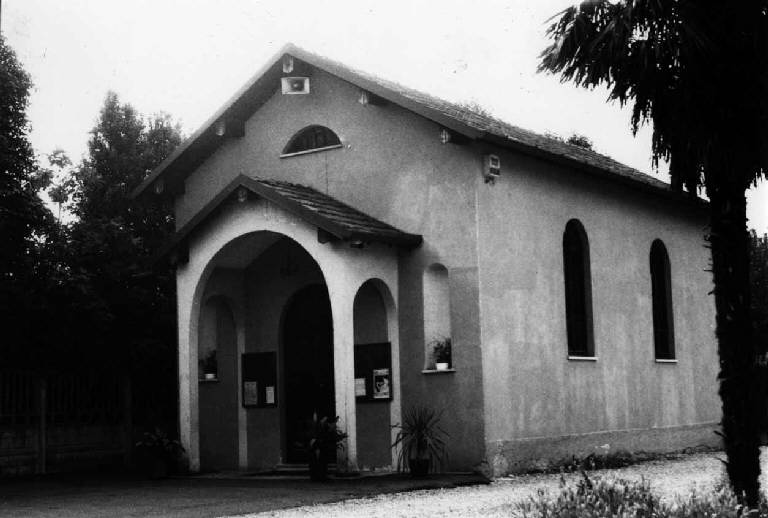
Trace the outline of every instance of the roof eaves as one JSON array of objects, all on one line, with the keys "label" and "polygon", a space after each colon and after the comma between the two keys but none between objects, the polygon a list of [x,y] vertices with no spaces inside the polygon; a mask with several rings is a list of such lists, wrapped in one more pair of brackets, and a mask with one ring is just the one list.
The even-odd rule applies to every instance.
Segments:
[{"label": "roof eaves", "polygon": [[[664,185],[655,185],[637,178],[626,176],[602,167],[591,164],[583,160],[576,159],[563,154],[556,153],[491,133],[487,132],[479,139],[501,147],[519,151],[538,158],[560,165],[574,168],[588,174],[633,187],[634,189],[661,196],[674,201],[683,201],[689,203],[693,201],[686,193],[676,192],[658,179],[658,183]],[[694,205],[700,208],[708,206],[707,201],[697,197]],[[649,180],[656,180],[649,176]]]},{"label": "roof eaves", "polygon": [[[382,232],[378,233],[374,231],[362,232],[351,231],[316,212],[306,208],[300,203],[279,192],[276,188],[258,180],[241,174],[231,181],[188,222],[174,234],[173,239],[157,254],[157,259],[167,256],[174,250],[182,246],[186,243],[193,231],[211,217],[236,190],[242,187],[262,198],[295,215],[322,230],[335,239],[345,241],[378,242],[411,248],[421,245],[423,239],[421,235],[405,233],[385,224]],[[350,206],[351,211],[360,212],[355,209]]]},{"label": "roof eaves", "polygon": [[131,194],[134,198],[140,195],[155,181],[170,168],[202,138],[208,133],[213,131],[217,121],[225,119],[247,93],[256,86],[259,82],[282,57],[285,53],[290,53],[291,49],[296,48],[288,42],[276,53],[234,94],[208,119],[189,137],[180,145],[158,166],[153,170]]}]

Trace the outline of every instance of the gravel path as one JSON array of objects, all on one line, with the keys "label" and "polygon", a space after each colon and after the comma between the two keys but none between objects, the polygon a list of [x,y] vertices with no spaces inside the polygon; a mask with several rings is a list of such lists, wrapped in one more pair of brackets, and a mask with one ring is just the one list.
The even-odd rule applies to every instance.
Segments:
[{"label": "gravel path", "polygon": [[[554,494],[558,491],[559,475],[526,475],[501,478],[488,485],[390,494],[367,498],[347,500],[338,503],[309,506],[257,514],[243,515],[248,518],[265,517],[287,518],[328,516],[352,518],[375,517],[395,518],[402,517],[445,517],[449,516],[472,517],[508,517],[513,514],[517,504],[535,495],[540,489]],[[665,499],[673,499],[677,495],[686,495],[693,489],[706,491],[723,479],[722,453],[692,454],[677,460],[654,461],[614,470],[601,470],[594,473],[634,480],[646,479],[651,481],[652,488]],[[768,453],[763,449],[761,462],[763,467],[762,487],[767,487]]]}]

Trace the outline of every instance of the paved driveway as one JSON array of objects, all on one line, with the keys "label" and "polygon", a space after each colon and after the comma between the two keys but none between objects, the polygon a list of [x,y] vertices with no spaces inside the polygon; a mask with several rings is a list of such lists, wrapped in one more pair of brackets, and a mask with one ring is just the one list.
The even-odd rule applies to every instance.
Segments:
[{"label": "paved driveway", "polygon": [[[154,482],[128,478],[87,476],[0,482],[0,517],[58,518],[87,517],[173,517],[270,516],[285,518],[314,516],[353,517],[423,517],[459,516],[508,517],[515,509],[516,504],[534,495],[540,490],[557,491],[559,475],[528,475],[504,478],[485,485],[477,476],[446,476],[417,482],[403,476],[385,476],[335,480],[329,483],[313,483],[307,480],[242,477],[236,478],[180,478]],[[722,480],[723,470],[720,453],[685,455],[679,459],[649,462],[621,469],[601,471],[597,474],[634,479],[646,478],[664,498],[688,494],[692,488],[706,489]],[[763,488],[768,488],[768,456],[763,449]]]},{"label": "paved driveway", "polygon": [[400,492],[423,488],[454,487],[458,484],[479,483],[483,480],[476,476],[447,476],[416,482],[405,476],[392,475],[351,479],[341,479],[326,483],[314,483],[307,480],[243,477],[232,479],[208,478],[181,478],[158,481],[150,481],[114,476],[75,476],[18,481],[8,480],[0,482],[0,517],[48,518],[119,517],[154,517],[205,518],[268,511],[282,508],[317,504],[392,492]]},{"label": "paved driveway", "polygon": [[[248,515],[248,518],[262,518],[268,516],[278,518],[299,518],[329,516],[336,518],[380,518],[459,517],[508,518],[515,515],[517,504],[536,495],[539,490],[556,493],[559,487],[560,475],[528,475],[499,479],[488,485],[382,495],[334,503],[300,507],[258,514]],[[685,455],[678,459],[649,462],[614,470],[601,470],[593,473],[598,476],[612,476],[635,480],[646,479],[662,498],[672,500],[679,496],[688,496],[693,489],[705,491],[722,481],[724,472],[721,453]],[[762,455],[763,476],[761,482],[764,492],[768,485],[768,456],[764,447]],[[579,475],[568,475],[573,479]]]}]

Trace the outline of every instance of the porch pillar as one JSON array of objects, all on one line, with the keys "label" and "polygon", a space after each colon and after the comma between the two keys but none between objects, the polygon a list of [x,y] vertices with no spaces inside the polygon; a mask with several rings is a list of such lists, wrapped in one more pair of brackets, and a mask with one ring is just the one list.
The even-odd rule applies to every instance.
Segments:
[{"label": "porch pillar", "polygon": [[335,403],[336,413],[339,418],[338,425],[341,430],[348,435],[344,449],[337,452],[337,464],[339,471],[350,472],[358,471],[357,459],[356,414],[356,407],[354,387],[354,336],[353,309],[354,293],[350,291],[350,285],[338,285],[338,283],[328,282],[333,318]]},{"label": "porch pillar", "polygon": [[[194,299],[194,282],[190,282],[189,268],[180,267],[177,271],[178,344],[179,415],[179,427],[180,441],[186,452],[189,472],[198,472],[200,468],[199,445],[198,369],[198,336],[199,302]],[[197,307],[197,311],[192,310]]]}]

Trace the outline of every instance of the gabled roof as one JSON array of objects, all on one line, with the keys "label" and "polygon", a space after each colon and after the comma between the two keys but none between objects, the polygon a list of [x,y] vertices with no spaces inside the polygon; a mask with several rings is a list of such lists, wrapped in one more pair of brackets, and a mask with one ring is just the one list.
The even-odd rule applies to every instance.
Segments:
[{"label": "gabled roof", "polygon": [[323,232],[324,239],[345,241],[357,244],[376,242],[406,247],[417,247],[422,241],[422,236],[401,231],[356,209],[310,187],[282,181],[261,179],[240,175],[231,182],[212,200],[173,236],[172,240],[160,254],[164,255],[186,243],[191,233],[210,217],[241,188],[259,197],[267,200],[288,212],[315,226]]},{"label": "gabled roof", "polygon": [[594,174],[602,175],[637,188],[679,197],[680,193],[673,193],[668,184],[596,152],[523,129],[492,117],[477,113],[467,108],[371,75],[288,44],[282,49],[260,70],[212,117],[144,180],[134,192],[137,196],[161,176],[171,185],[181,180],[211,154],[224,140],[223,135],[217,135],[217,126],[240,127],[263,104],[275,93],[282,73],[281,60],[286,55],[329,73],[372,93],[379,97],[408,109],[471,140],[485,141],[503,147],[512,149]]}]

